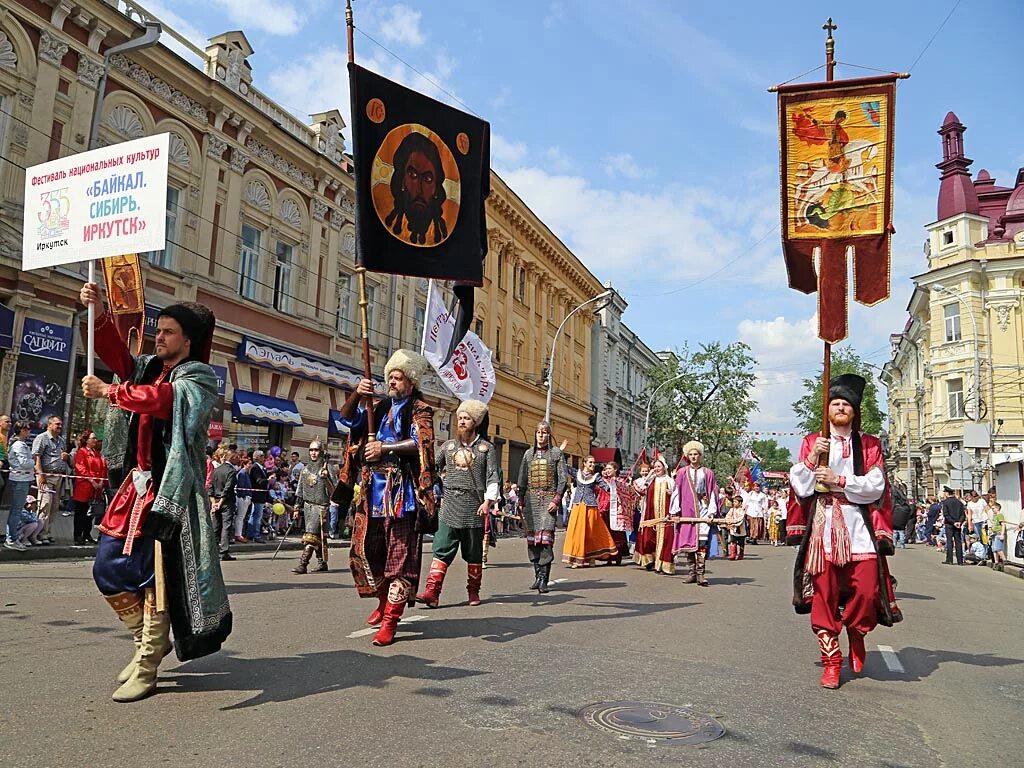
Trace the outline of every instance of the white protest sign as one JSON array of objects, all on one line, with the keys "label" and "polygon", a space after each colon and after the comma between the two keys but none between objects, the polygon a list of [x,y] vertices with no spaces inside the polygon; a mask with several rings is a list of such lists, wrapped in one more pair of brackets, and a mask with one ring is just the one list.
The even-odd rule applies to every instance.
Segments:
[{"label": "white protest sign", "polygon": [[477,399],[487,403],[494,394],[496,381],[491,352],[474,332],[467,332],[454,351],[451,360],[438,371],[440,377],[445,384],[460,400]]},{"label": "white protest sign", "polygon": [[426,308],[421,346],[422,353],[435,369],[440,369],[446,361],[447,357],[455,331],[455,320],[445,307],[442,297],[433,280],[428,283],[427,304]]},{"label": "white protest sign", "polygon": [[69,156],[29,168],[26,172],[23,241],[23,269],[29,270],[132,253],[165,249],[169,134],[164,133]]}]

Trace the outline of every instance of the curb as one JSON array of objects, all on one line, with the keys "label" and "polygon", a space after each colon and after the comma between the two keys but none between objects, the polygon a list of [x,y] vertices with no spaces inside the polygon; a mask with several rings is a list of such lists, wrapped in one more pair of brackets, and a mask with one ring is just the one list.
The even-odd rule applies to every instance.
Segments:
[{"label": "curb", "polygon": [[1022,579],[1024,579],[1024,567],[1013,565],[1009,563],[1003,563],[1001,568],[997,568],[994,563],[990,563],[988,567],[992,568],[992,570]]},{"label": "curb", "polygon": [[[55,545],[32,547],[23,552],[5,549],[0,549],[0,564],[14,563],[31,561],[38,562],[61,560],[86,560],[95,558],[96,546],[57,544]],[[280,541],[262,543],[232,544],[230,552],[235,555],[277,551]],[[301,540],[295,539],[284,542],[281,551],[298,551],[302,549]],[[351,545],[348,540],[333,539],[330,546],[334,549],[347,549]]]}]

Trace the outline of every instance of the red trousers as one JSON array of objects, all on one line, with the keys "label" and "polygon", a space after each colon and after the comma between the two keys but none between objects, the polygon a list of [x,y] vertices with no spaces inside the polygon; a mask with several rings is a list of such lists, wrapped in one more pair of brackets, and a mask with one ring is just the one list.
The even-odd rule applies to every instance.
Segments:
[{"label": "red trousers", "polygon": [[[829,564],[822,573],[812,577],[814,592],[811,611],[811,623],[813,631],[826,630],[837,637],[844,624],[849,628],[865,634],[875,628],[877,621],[878,566],[875,558],[850,562],[840,567]],[[842,620],[839,617],[838,609],[841,591],[846,597]]]}]

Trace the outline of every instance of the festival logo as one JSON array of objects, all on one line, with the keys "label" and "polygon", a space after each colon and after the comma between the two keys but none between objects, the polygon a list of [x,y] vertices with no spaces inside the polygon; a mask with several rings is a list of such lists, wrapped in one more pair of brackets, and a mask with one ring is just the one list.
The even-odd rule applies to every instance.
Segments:
[{"label": "festival logo", "polygon": [[37,233],[39,240],[47,240],[65,236],[69,229],[69,223],[70,201],[67,187],[40,193],[40,209],[38,213],[39,224]]},{"label": "festival logo", "polygon": [[372,169],[372,200],[378,218],[393,236],[410,245],[431,247],[443,243],[454,230],[459,213],[461,187],[459,169],[449,148],[439,137],[423,125],[413,123],[400,126],[389,132],[376,154]]}]

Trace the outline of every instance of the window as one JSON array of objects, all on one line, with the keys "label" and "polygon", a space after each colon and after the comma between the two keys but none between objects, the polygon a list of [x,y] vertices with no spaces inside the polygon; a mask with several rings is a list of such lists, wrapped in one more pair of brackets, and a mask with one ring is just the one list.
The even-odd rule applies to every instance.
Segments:
[{"label": "window", "polygon": [[953,230],[947,230],[942,233],[942,243],[943,247],[952,246],[955,241],[955,235]]},{"label": "window", "polygon": [[513,346],[513,364],[516,372],[522,372],[523,368],[523,362],[522,358],[523,344],[523,340],[517,340]]},{"label": "window", "polygon": [[965,417],[963,379],[959,378],[947,380],[947,387],[948,417],[952,419]]},{"label": "window", "polygon": [[944,306],[945,336],[945,342],[951,342],[960,341],[962,337],[961,328],[961,319],[959,303],[952,303]]},{"label": "window", "polygon": [[497,260],[497,285],[500,290],[504,288],[503,274],[504,272],[504,256],[502,252],[499,252]]},{"label": "window", "polygon": [[417,303],[415,311],[414,328],[414,341],[418,344],[422,338],[424,329],[426,307],[418,302]]},{"label": "window", "polygon": [[338,289],[337,331],[340,335],[351,338],[356,336],[352,322],[352,310],[354,303],[354,279],[352,275],[340,275],[338,282]]},{"label": "window", "polygon": [[241,233],[242,237],[242,245],[240,255],[239,278],[239,293],[242,297],[256,300],[258,294],[259,262],[259,255],[261,244],[262,232],[251,225],[243,224]]},{"label": "window", "polygon": [[556,299],[555,295],[553,291],[548,293],[548,321],[553,323],[555,315],[555,305]]},{"label": "window", "polygon": [[496,337],[494,353],[494,359],[499,362],[501,358],[501,328],[497,326],[496,331]]},{"label": "window", "polygon": [[516,270],[515,293],[516,297],[520,303],[525,303],[526,268],[520,267]]},{"label": "window", "polygon": [[276,250],[274,294],[273,307],[283,313],[291,313],[293,302],[290,292],[293,263],[293,247],[287,243],[278,240]]},{"label": "window", "polygon": [[370,343],[374,346],[380,346],[380,341],[376,328],[377,324],[376,319],[376,300],[377,286],[367,284],[366,288],[367,308],[367,319]]},{"label": "window", "polygon": [[180,191],[168,185],[166,203],[166,245],[163,250],[146,252],[142,255],[153,265],[166,269],[173,269],[173,254],[174,244],[178,239],[177,226],[179,206],[179,197]]},{"label": "window", "polygon": [[473,325],[473,330],[476,335],[482,339],[484,331],[483,320],[479,318],[475,318]]}]

